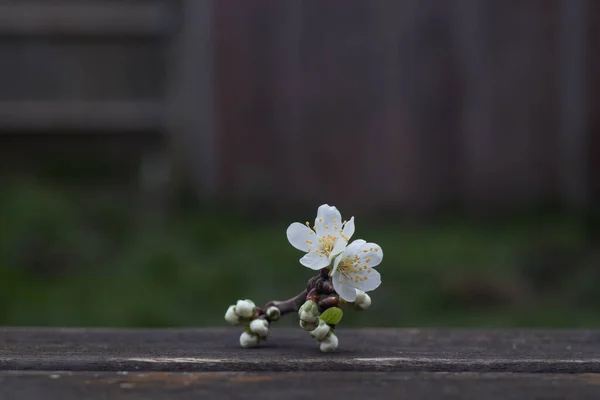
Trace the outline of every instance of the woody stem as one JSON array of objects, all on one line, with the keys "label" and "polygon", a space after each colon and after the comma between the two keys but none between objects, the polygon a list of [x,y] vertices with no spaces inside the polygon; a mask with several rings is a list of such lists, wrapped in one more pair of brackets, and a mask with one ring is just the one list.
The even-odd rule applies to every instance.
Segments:
[{"label": "woody stem", "polygon": [[327,269],[322,269],[319,274],[309,279],[306,289],[294,297],[284,301],[270,301],[262,308],[257,310],[259,314],[258,318],[268,319],[265,314],[267,309],[272,306],[278,308],[282,316],[289,313],[298,311],[305,301],[310,299],[318,303],[319,308],[323,311],[325,309],[336,306],[340,303],[334,289]]}]

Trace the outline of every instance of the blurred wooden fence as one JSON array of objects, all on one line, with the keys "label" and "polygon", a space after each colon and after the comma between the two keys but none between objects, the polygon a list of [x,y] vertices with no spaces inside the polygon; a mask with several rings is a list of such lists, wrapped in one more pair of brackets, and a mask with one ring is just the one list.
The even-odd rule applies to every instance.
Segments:
[{"label": "blurred wooden fence", "polygon": [[[190,157],[190,170],[195,171],[199,186],[215,185],[205,179],[212,167],[212,149],[205,144],[212,140],[211,111],[213,97],[210,79],[212,59],[210,39],[212,5],[211,1],[179,0],[22,0],[0,2],[0,135],[3,163],[13,167],[40,160],[42,165],[49,157],[64,158],[67,152],[118,160],[121,168],[142,170],[142,180],[161,180],[156,176],[168,173],[164,160],[165,149],[191,147],[207,157]],[[118,175],[132,175],[122,170]]]},{"label": "blurred wooden fence", "polygon": [[2,89],[0,93],[0,128],[4,131],[46,132],[95,131],[106,133],[117,131],[151,131],[163,128],[164,118],[161,105],[165,76],[164,38],[172,28],[174,21],[165,1],[125,2],[77,1],[0,1],[0,77]]},{"label": "blurred wooden fence", "polygon": [[196,187],[205,194],[233,200],[312,204],[327,202],[357,208],[407,207],[410,212],[426,212],[447,204],[482,210],[551,202],[581,206],[598,197],[598,186],[593,176],[598,167],[600,105],[598,6],[594,0],[457,0],[441,2],[436,0],[255,0],[200,0],[74,1],[0,3],[0,132],[78,132],[161,133],[171,139],[172,160],[186,160]]}]

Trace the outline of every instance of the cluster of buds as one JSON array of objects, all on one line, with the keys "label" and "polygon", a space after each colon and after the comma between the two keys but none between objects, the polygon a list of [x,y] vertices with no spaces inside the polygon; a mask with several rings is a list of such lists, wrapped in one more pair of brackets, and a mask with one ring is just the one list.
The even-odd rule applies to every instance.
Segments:
[{"label": "cluster of buds", "polygon": [[298,313],[300,320],[300,326],[309,332],[312,337],[317,340],[319,348],[322,352],[332,352],[337,349],[339,342],[330,324],[328,324],[326,320],[320,317],[317,304],[314,300],[307,300],[300,309]]},{"label": "cluster of buds", "polygon": [[[270,322],[278,320],[282,314],[282,309],[278,308],[282,306],[285,313],[294,309],[298,309],[299,324],[305,330],[309,332],[310,336],[317,340],[319,349],[323,352],[334,352],[340,343],[334,331],[335,326],[339,323],[343,315],[342,310],[334,305],[345,305],[362,312],[371,306],[371,297],[363,291],[356,289],[356,296],[353,302],[349,302],[342,300],[338,301],[338,297],[328,297],[318,302],[313,290],[308,296],[304,292],[298,297],[285,302],[272,302],[267,304],[264,309],[258,308],[252,300],[238,300],[236,304],[229,306],[225,315],[225,320],[232,325],[239,325],[243,327],[243,331],[240,337],[240,345],[245,348],[256,347],[261,341],[266,340],[269,332]],[[306,299],[299,309],[292,306],[298,299]],[[320,307],[325,309],[323,313],[319,312]],[[318,280],[312,282],[318,284]]]},{"label": "cluster of buds", "polygon": [[[233,325],[241,325],[244,329],[240,337],[240,345],[245,348],[257,346],[261,340],[266,340],[269,332],[269,321],[260,315],[259,310],[251,300],[238,300],[236,304],[229,307],[225,315],[225,320]],[[265,315],[270,320],[277,320],[280,316],[280,310],[276,307],[269,307],[266,311]]]}]

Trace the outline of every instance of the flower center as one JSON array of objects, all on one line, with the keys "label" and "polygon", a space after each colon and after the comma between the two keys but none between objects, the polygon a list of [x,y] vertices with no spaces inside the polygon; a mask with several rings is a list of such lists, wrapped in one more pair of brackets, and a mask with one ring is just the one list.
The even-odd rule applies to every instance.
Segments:
[{"label": "flower center", "polygon": [[334,248],[336,241],[338,238],[329,234],[328,234],[320,238],[319,239],[319,249],[325,256],[329,256]]},{"label": "flower center", "polygon": [[[360,265],[360,260],[358,255],[353,257],[347,256],[341,260],[338,266],[338,270],[345,276],[350,280],[356,283],[368,280],[368,276],[361,276],[361,273],[367,271],[368,266],[364,265],[362,268]],[[342,279],[339,283],[343,283]],[[370,267],[368,270],[370,271]]]}]

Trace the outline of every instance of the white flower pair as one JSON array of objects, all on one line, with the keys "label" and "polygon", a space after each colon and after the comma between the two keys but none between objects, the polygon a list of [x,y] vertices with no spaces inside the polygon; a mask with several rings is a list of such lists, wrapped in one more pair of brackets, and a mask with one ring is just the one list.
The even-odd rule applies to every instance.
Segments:
[{"label": "white flower pair", "polygon": [[287,237],[292,246],[307,253],[299,260],[302,265],[313,270],[320,270],[324,268],[329,268],[335,290],[341,298],[349,302],[355,302],[358,290],[365,292],[375,290],[381,283],[380,274],[373,268],[380,264],[383,258],[381,247],[374,243],[369,243],[361,239],[348,243],[355,231],[354,216],[348,221],[343,221],[340,213],[336,207],[325,204],[319,207],[313,228],[308,221],[305,225],[297,222],[290,225],[287,230]]}]

